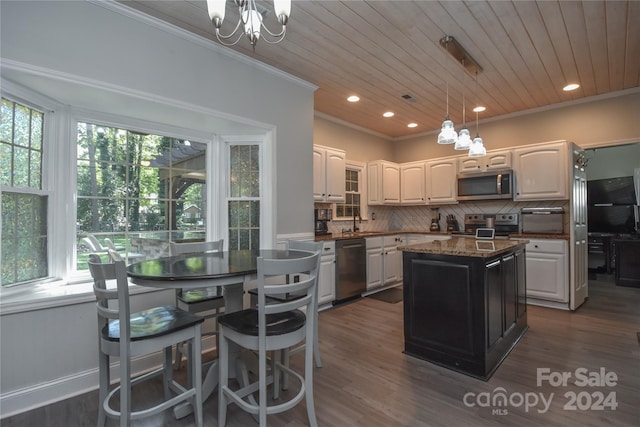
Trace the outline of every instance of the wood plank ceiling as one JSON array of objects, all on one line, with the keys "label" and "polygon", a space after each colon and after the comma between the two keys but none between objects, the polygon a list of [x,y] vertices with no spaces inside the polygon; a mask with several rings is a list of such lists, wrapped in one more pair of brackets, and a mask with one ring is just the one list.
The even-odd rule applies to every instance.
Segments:
[{"label": "wood plank ceiling", "polygon": [[[478,116],[483,119],[640,86],[640,1],[298,1],[294,0],[285,41],[274,45],[259,41],[254,53],[244,37],[233,49],[319,86],[315,94],[315,110],[391,138],[400,138],[439,129],[446,114],[446,82],[449,81],[449,114],[458,129],[463,120],[463,95],[466,101],[466,119],[473,137],[475,114],[470,111],[478,103],[488,108]],[[208,17],[205,0],[183,1],[123,1],[126,5],[217,42],[214,29]],[[483,69],[476,80],[440,46],[439,41],[445,35],[453,36]],[[237,11],[229,2],[223,32],[229,32],[237,21]],[[264,23],[278,30],[270,1],[258,1],[269,11]],[[580,89],[565,93],[561,87],[570,82],[580,83]],[[357,103],[348,103],[345,98],[354,93],[362,99]],[[388,119],[381,117],[384,111],[393,111],[395,116]],[[405,100],[402,95],[412,95],[414,102]],[[412,129],[406,126],[413,121],[419,125]]]}]

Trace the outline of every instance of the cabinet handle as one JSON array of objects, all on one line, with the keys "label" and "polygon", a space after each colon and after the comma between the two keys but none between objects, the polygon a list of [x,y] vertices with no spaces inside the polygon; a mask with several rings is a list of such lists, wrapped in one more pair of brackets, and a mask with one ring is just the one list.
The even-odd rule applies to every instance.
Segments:
[{"label": "cabinet handle", "polygon": [[503,261],[507,261],[513,259],[514,257],[514,255],[509,255],[505,257],[504,256]]},{"label": "cabinet handle", "polygon": [[489,264],[488,264],[484,267],[489,268],[490,268],[500,264],[501,261],[499,260],[497,260],[493,262]]}]

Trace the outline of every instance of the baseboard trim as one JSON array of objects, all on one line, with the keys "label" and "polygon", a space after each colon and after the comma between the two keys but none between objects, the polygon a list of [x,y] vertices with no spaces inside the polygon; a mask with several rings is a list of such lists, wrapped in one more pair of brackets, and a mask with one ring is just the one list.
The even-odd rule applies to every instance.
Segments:
[{"label": "baseboard trim", "polygon": [[[98,369],[94,368],[68,376],[1,394],[0,399],[0,419],[3,419],[77,396],[97,389],[99,380]],[[164,362],[160,352],[132,359],[132,370],[137,375],[157,368]],[[203,340],[203,351],[215,349],[215,337],[208,337]],[[119,363],[113,363],[111,367],[111,377],[113,382],[119,381]]]}]

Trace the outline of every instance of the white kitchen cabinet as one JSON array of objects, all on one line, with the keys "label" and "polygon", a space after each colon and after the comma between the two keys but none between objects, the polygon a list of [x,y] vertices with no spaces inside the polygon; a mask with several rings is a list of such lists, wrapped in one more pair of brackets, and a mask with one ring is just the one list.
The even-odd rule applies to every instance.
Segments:
[{"label": "white kitchen cabinet", "polygon": [[457,158],[444,158],[428,161],[426,163],[426,172],[427,204],[446,204],[457,203]]},{"label": "white kitchen cabinet", "polygon": [[398,245],[404,245],[404,238],[393,234],[393,236],[383,236],[366,238],[366,248],[367,258],[366,262],[367,274],[367,291],[402,281],[402,253],[397,250]]},{"label": "white kitchen cabinet", "polygon": [[527,301],[531,303],[544,305],[545,300],[560,303],[568,303],[569,291],[568,248],[567,240],[561,239],[531,239],[526,247],[526,267]]},{"label": "white kitchen cabinet", "polygon": [[334,203],[335,202],[345,202],[345,182],[346,160],[346,153],[342,150],[314,145],[313,150],[314,201]]},{"label": "white kitchen cabinet", "polygon": [[468,155],[462,156],[458,158],[458,173],[462,174],[469,173],[473,173],[512,168],[512,150],[497,150],[489,151],[486,156],[478,157],[469,157]]},{"label": "white kitchen cabinet", "polygon": [[569,199],[569,166],[567,142],[561,141],[551,143],[539,144],[513,149],[513,155],[516,189],[514,201],[535,200]]},{"label": "white kitchen cabinet", "polygon": [[368,178],[367,182],[368,186],[368,205],[396,204],[400,204],[400,168],[398,164],[382,160],[368,162],[367,168]]},{"label": "white kitchen cabinet", "polygon": [[369,291],[381,287],[383,284],[383,263],[384,253],[382,243],[382,237],[373,237],[369,238],[366,238],[366,251],[367,257],[366,261],[367,279],[367,291]]},{"label": "white kitchen cabinet", "polygon": [[400,203],[403,204],[418,205],[427,203],[426,196],[426,176],[425,161],[415,162],[405,163],[400,165]]},{"label": "white kitchen cabinet", "polygon": [[335,270],[336,266],[335,261],[335,241],[324,241],[321,255],[318,288],[318,304],[320,305],[330,303],[335,299]]}]

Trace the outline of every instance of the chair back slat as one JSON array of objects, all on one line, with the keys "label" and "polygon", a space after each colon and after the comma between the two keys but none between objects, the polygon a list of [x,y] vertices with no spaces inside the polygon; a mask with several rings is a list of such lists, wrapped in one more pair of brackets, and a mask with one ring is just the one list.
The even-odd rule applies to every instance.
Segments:
[{"label": "chair back slat", "polygon": [[218,252],[223,250],[224,242],[224,238],[216,241],[196,242],[180,243],[170,242],[170,246],[171,256],[180,255],[184,254],[197,253]]},{"label": "chair back slat", "polygon": [[[304,307],[309,310],[314,303],[317,284],[317,274],[319,267],[320,253],[310,253],[308,257],[292,259],[266,259],[259,257],[257,261],[258,277],[258,300],[259,324],[266,323],[264,317],[267,314],[280,313]],[[284,284],[269,284],[269,277],[274,276],[301,274],[299,282]],[[270,301],[266,304],[267,296],[272,295],[279,295],[295,291],[300,297],[296,299],[283,301]]]}]

